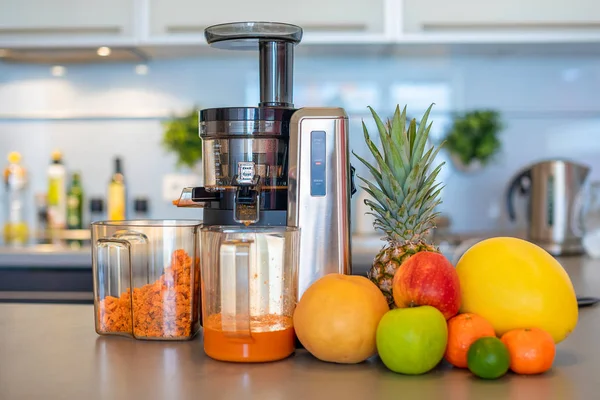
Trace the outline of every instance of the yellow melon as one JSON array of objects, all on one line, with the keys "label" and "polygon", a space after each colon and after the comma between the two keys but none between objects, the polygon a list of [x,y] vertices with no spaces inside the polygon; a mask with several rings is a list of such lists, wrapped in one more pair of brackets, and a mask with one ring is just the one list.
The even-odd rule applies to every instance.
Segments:
[{"label": "yellow melon", "polygon": [[578,308],[575,291],[567,273],[558,261],[543,249],[533,243],[516,238],[506,237],[497,237],[484,240],[475,244],[463,254],[456,266],[460,281],[462,302],[461,311],[477,314],[491,322],[498,336],[512,329],[532,327],[544,329],[551,334],[556,343],[562,342],[575,328],[578,318]]}]

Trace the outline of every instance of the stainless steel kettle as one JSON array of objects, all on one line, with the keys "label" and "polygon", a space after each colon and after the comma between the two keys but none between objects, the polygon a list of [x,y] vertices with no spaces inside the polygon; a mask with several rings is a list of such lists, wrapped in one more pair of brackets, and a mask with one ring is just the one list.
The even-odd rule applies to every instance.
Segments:
[{"label": "stainless steel kettle", "polygon": [[508,187],[506,200],[508,214],[511,221],[516,221],[516,216],[513,202],[514,192],[518,190],[523,195],[528,195],[528,240],[540,246],[554,256],[583,254],[582,239],[573,229],[574,222],[578,217],[576,204],[590,169],[584,165],[564,160],[547,160],[536,163],[521,171],[517,174]]}]

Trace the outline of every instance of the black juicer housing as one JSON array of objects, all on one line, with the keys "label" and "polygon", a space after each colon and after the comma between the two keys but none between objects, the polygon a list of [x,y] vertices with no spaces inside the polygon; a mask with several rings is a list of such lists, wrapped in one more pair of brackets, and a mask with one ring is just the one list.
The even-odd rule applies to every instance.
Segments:
[{"label": "black juicer housing", "polygon": [[190,189],[182,195],[178,206],[204,206],[204,223],[208,225],[233,225],[241,223],[253,223],[257,225],[286,225],[288,170],[289,125],[292,114],[297,110],[293,108],[293,47],[302,39],[302,29],[296,25],[262,22],[241,22],[211,26],[205,30],[206,41],[212,46],[223,49],[258,50],[260,75],[260,102],[258,107],[239,107],[204,109],[199,112],[200,136],[203,142],[204,187]]},{"label": "black juicer housing", "polygon": [[[199,112],[200,136],[203,142],[204,187],[185,189],[178,203],[179,207],[204,207],[204,224],[209,225],[220,225],[253,224],[261,226],[283,226],[287,224],[290,142],[290,125],[292,117],[297,110],[293,104],[293,67],[294,47],[302,39],[302,29],[296,25],[266,22],[240,22],[211,26],[205,30],[206,41],[212,46],[220,49],[259,50],[260,102],[258,107],[237,107],[204,109]],[[351,178],[353,194],[355,189]]]}]

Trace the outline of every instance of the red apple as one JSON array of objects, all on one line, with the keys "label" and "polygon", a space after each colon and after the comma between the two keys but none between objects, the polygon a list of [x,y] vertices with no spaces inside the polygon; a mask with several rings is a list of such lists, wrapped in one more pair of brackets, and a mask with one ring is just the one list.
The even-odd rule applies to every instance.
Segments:
[{"label": "red apple", "polygon": [[461,305],[460,285],[459,278],[454,267],[444,255],[434,252],[419,252],[411,257],[400,266],[394,275],[392,292],[395,304],[399,308],[422,306],[427,305],[437,308],[447,320],[457,314]]}]

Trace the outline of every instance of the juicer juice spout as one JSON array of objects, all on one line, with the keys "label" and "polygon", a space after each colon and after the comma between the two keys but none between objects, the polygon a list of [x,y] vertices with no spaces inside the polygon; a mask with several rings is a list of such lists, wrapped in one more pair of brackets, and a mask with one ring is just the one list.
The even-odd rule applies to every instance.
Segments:
[{"label": "juicer juice spout", "polygon": [[238,174],[232,178],[232,186],[236,187],[234,202],[234,221],[248,225],[259,221],[260,207],[260,194],[261,190],[260,186],[261,182],[259,175],[255,173],[255,164],[252,162],[240,162],[238,165]]},{"label": "juicer juice spout", "polygon": [[248,225],[259,221],[260,207],[260,189],[259,184],[260,178],[256,175],[256,183],[235,185],[239,187],[236,190],[234,200],[234,221]]}]

